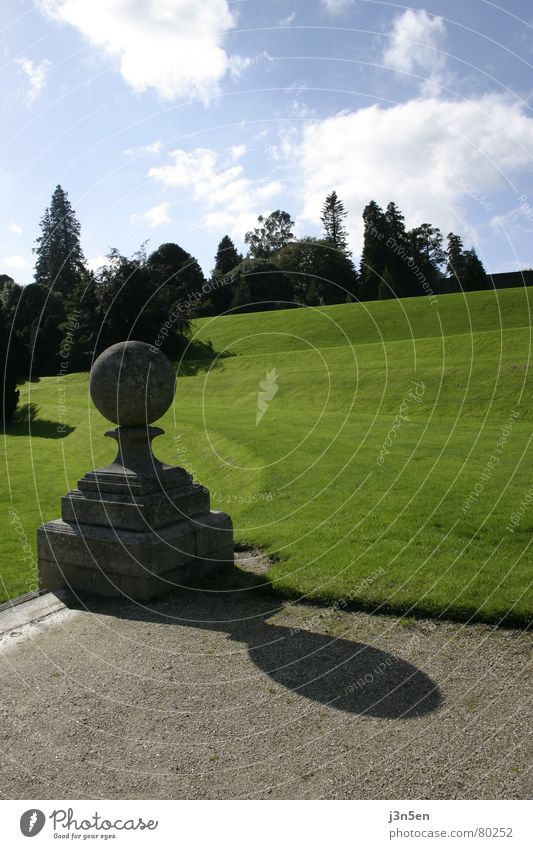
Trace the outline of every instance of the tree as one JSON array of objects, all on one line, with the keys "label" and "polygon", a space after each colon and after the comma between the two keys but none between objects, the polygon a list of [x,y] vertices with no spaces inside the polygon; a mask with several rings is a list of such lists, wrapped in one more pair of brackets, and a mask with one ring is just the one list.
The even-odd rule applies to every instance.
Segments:
[{"label": "tree", "polygon": [[378,300],[384,300],[394,298],[395,295],[392,277],[387,266],[386,266],[383,272],[382,278],[379,282],[378,291]]},{"label": "tree", "polygon": [[80,280],[85,270],[85,262],[80,242],[80,226],[66,193],[59,184],[52,195],[50,207],[46,209],[40,223],[41,235],[37,238],[34,250],[36,257],[34,277],[35,283],[64,294],[70,292]]},{"label": "tree", "polygon": [[435,293],[438,289],[438,284],[442,277],[442,267],[446,260],[446,253],[443,247],[443,237],[441,231],[428,223],[424,223],[418,227],[412,229],[408,234],[408,239],[410,243],[412,258],[411,270],[413,279],[412,283],[413,287],[412,294],[417,295]]},{"label": "tree", "polygon": [[374,201],[370,201],[363,211],[364,232],[360,276],[360,300],[376,300],[378,293],[379,281],[385,265],[384,245],[387,238],[387,222],[382,208]]},{"label": "tree", "polygon": [[474,248],[472,248],[464,253],[464,276],[463,287],[464,291],[474,291],[483,290],[491,287],[491,283],[483,265]]},{"label": "tree", "polygon": [[271,261],[264,259],[246,259],[227,275],[229,287],[233,294],[231,308],[236,312],[252,312],[272,310],[277,308],[286,309],[292,305],[293,293],[290,279]]},{"label": "tree", "polygon": [[57,368],[57,355],[61,338],[60,326],[64,320],[64,305],[63,296],[35,283],[23,287],[15,283],[7,283],[2,292],[2,301],[7,323],[11,330],[10,356],[17,375],[24,377],[54,373]]},{"label": "tree", "polygon": [[[175,275],[169,273],[171,267],[163,263],[153,262],[153,254],[148,260],[142,247],[133,257],[124,257],[115,248],[109,253],[107,264],[98,270],[96,290],[97,312],[100,325],[96,347],[96,353],[117,342],[134,339],[159,347],[170,356],[178,350],[182,336],[187,332],[193,307],[191,293],[184,293],[180,286],[175,284]],[[189,285],[195,284],[189,279]]]},{"label": "tree", "polygon": [[230,237],[226,235],[220,242],[218,246],[215,258],[215,266],[211,277],[209,298],[212,314],[220,314],[224,313],[229,309],[233,297],[233,293],[230,286],[228,286],[226,276],[242,262],[243,258],[236,248]]},{"label": "tree", "polygon": [[395,202],[390,202],[387,206],[385,213],[385,224],[387,237],[383,245],[382,276],[386,266],[389,270],[395,296],[402,297],[418,294],[418,288],[415,281],[410,262],[411,256],[409,240],[406,230],[404,217]]},{"label": "tree", "polygon": [[93,362],[99,331],[100,318],[98,309],[97,286],[94,273],[87,270],[68,296],[65,305],[65,317],[59,328],[61,333],[61,340],[59,349],[60,369],[67,360],[69,371],[82,371],[90,368]]},{"label": "tree", "polygon": [[11,285],[15,282],[13,278],[10,276],[6,274],[0,274],[0,295],[6,284],[10,283]]},{"label": "tree", "polygon": [[329,241],[312,237],[306,237],[300,241],[289,243],[273,256],[272,260],[290,279],[295,301],[305,305],[329,304],[340,303],[356,298],[358,285],[357,273],[349,257],[333,247]]},{"label": "tree", "polygon": [[3,427],[10,422],[17,405],[19,394],[16,385],[15,371],[12,359],[9,355],[8,344],[9,346],[7,325],[3,308],[0,307],[0,425]]},{"label": "tree", "polygon": [[351,256],[351,252],[348,249],[348,234],[344,223],[347,213],[342,202],[338,197],[336,192],[332,191],[326,198],[322,210],[321,219],[323,224],[325,240],[335,248],[347,256]]},{"label": "tree", "polygon": [[460,237],[450,231],[447,238],[448,244],[446,255],[447,259],[446,272],[450,277],[455,277],[461,288],[463,288],[463,284],[465,268],[465,256],[463,243]]},{"label": "tree", "polygon": [[294,226],[294,222],[288,212],[277,210],[265,218],[261,214],[258,218],[259,227],[246,233],[245,242],[249,247],[249,257],[258,258],[266,258],[280,249],[294,238],[292,230]]},{"label": "tree", "polygon": [[215,258],[215,266],[211,276],[222,276],[233,270],[243,259],[242,255],[238,252],[231,238],[226,234],[219,243]]}]

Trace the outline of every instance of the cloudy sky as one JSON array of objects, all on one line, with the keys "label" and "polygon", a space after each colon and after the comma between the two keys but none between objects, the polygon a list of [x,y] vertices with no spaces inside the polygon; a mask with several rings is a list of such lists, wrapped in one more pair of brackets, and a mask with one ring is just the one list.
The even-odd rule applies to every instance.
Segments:
[{"label": "cloudy sky", "polygon": [[2,0],[0,15],[0,110],[2,131],[0,167],[0,269],[22,282],[32,281],[32,251],[41,215],[57,182],[67,190],[82,225],[82,241],[86,256],[96,267],[111,246],[130,254],[146,239],[150,250],[165,241],[176,241],[197,257],[209,274],[218,240],[228,232],[239,245],[259,214],[284,207],[296,218],[298,236],[320,232],[320,208],[326,194],[334,188],[345,203],[354,255],[361,251],[361,210],[370,199],[398,202],[410,226],[426,221],[461,234],[468,245],[475,245],[490,272],[533,266],[533,74],[533,7],[530,0],[429,0],[409,6],[372,0],[23,0]]}]

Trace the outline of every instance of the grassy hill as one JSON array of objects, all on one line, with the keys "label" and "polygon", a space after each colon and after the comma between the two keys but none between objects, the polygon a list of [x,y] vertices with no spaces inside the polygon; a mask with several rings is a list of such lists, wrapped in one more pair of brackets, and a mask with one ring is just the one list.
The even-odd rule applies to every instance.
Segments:
[{"label": "grassy hill", "polygon": [[[532,571],[529,554],[533,520],[532,457],[531,294],[525,288],[439,297],[435,303],[423,298],[233,316],[197,321],[189,350],[178,365],[178,388],[174,408],[161,420],[167,434],[154,443],[159,457],[185,466],[212,491],[213,506],[228,511],[234,519],[237,542],[263,545],[278,559],[271,575],[275,590],[290,598],[307,597],[386,610],[519,623],[530,621],[533,608]],[[59,498],[89,468],[112,459],[113,447],[102,435],[106,424],[88,402],[87,375],[70,375],[60,384],[52,377],[24,387],[22,400],[33,405],[33,422],[11,426],[5,442],[5,503],[7,531],[2,535],[1,570],[3,597],[18,595],[30,586],[36,569],[23,546],[25,533],[33,546],[36,525],[59,514]],[[69,435],[57,434],[59,391],[63,391]],[[269,400],[257,425],[258,393],[266,389]]]}]

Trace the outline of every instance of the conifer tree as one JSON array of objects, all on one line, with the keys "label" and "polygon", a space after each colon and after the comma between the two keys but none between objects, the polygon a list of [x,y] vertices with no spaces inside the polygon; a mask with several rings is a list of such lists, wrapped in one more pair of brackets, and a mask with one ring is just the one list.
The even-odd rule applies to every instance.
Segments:
[{"label": "conifer tree", "polygon": [[364,235],[360,274],[362,300],[377,300],[379,281],[385,265],[384,245],[387,235],[387,224],[383,209],[374,201],[370,201],[363,211]]},{"label": "conifer tree", "polygon": [[37,238],[34,250],[36,257],[34,277],[36,283],[63,294],[71,292],[79,281],[85,271],[85,261],[80,242],[80,226],[66,193],[59,184],[54,191],[49,208],[46,209],[40,223],[41,235]]},{"label": "conifer tree", "polygon": [[447,237],[448,245],[446,254],[447,260],[446,272],[450,277],[454,277],[459,283],[462,289],[463,284],[465,267],[465,255],[463,243],[460,237],[454,233],[450,232]]},{"label": "conifer tree", "polygon": [[463,287],[465,291],[477,291],[490,288],[490,280],[481,261],[474,248],[465,252],[464,275]]},{"label": "conifer tree", "polygon": [[215,258],[215,266],[212,273],[213,277],[220,277],[231,271],[242,261],[243,257],[237,250],[231,238],[226,234],[221,240],[218,246]]},{"label": "conifer tree", "polygon": [[343,202],[338,197],[336,191],[332,191],[326,198],[322,210],[321,219],[323,224],[325,240],[338,250],[347,256],[351,256],[351,252],[348,248],[348,234],[344,222],[347,215]]}]

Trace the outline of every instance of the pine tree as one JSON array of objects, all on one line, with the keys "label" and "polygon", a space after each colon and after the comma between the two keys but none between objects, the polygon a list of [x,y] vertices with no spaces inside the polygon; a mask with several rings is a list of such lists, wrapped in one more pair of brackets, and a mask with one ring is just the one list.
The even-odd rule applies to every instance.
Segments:
[{"label": "pine tree", "polygon": [[387,224],[383,210],[375,201],[370,201],[363,211],[364,235],[360,275],[362,300],[377,300],[379,281],[385,265],[385,257],[384,246],[387,236]]},{"label": "pine tree", "polygon": [[488,276],[483,265],[474,248],[472,248],[464,253],[464,276],[463,287],[464,291],[477,291],[490,288],[491,284]]},{"label": "pine tree", "polygon": [[215,258],[215,266],[212,273],[213,277],[220,277],[231,271],[242,261],[243,257],[237,250],[231,238],[226,234],[221,240],[218,246]]},{"label": "pine tree", "polygon": [[348,248],[348,234],[344,223],[347,213],[342,202],[338,197],[336,191],[332,191],[326,198],[322,210],[321,219],[323,224],[325,240],[338,250],[347,256],[351,256],[351,252]]},{"label": "pine tree", "polygon": [[36,260],[34,278],[36,283],[63,294],[68,294],[78,283],[85,269],[85,261],[80,242],[80,226],[66,193],[59,184],[53,193],[50,206],[45,212],[40,222],[41,232],[34,250]]},{"label": "pine tree", "polygon": [[463,243],[460,237],[450,231],[447,238],[448,242],[448,246],[446,254],[447,260],[446,273],[451,277],[455,277],[462,289],[463,287],[465,269],[465,253]]}]

